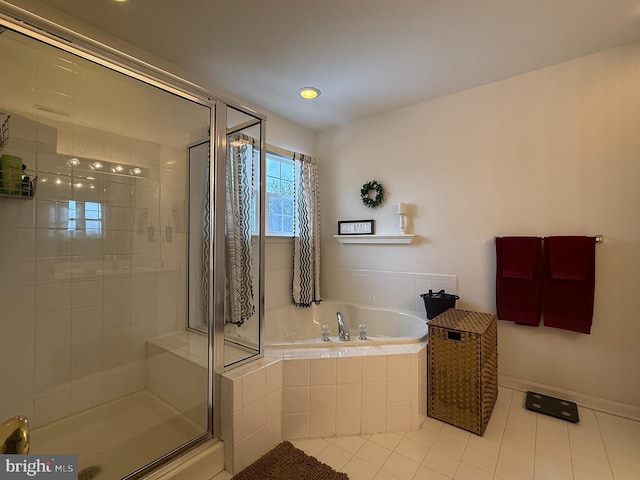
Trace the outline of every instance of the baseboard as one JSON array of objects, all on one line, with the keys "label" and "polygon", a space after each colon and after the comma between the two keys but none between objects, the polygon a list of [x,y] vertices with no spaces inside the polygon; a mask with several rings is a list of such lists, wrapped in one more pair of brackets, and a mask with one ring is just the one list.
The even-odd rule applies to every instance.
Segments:
[{"label": "baseboard", "polygon": [[516,390],[523,391],[533,391],[547,395],[572,401],[580,406],[594,410],[626,418],[640,422],[640,407],[621,403],[560,389],[499,374],[498,379],[499,385]]}]

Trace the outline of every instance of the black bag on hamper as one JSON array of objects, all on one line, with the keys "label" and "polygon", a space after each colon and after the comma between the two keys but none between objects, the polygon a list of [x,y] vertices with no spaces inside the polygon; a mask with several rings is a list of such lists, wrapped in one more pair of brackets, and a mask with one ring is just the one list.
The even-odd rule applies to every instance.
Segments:
[{"label": "black bag on hamper", "polygon": [[434,318],[450,308],[454,308],[457,299],[459,299],[459,296],[453,294],[449,294],[442,290],[436,293],[431,290],[428,292],[420,295],[424,302],[428,320],[430,320]]}]

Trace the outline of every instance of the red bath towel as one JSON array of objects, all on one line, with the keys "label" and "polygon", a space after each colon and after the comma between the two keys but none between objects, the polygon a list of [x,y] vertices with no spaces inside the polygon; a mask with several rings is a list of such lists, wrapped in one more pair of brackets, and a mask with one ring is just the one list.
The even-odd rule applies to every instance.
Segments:
[{"label": "red bath towel", "polygon": [[544,320],[544,325],[589,334],[592,322],[594,303],[595,271],[595,237],[571,236],[564,237],[547,237],[544,241],[544,270],[542,311]]},{"label": "red bath towel", "polygon": [[538,237],[496,237],[496,295],[497,315],[499,319],[514,321],[519,324],[538,326],[541,312],[542,280],[541,260],[542,256],[542,239]]}]

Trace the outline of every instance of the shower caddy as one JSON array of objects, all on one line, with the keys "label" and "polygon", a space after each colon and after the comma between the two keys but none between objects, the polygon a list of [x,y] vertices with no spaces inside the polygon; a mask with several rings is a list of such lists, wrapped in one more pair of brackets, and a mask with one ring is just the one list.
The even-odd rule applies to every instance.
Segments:
[{"label": "shower caddy", "polygon": [[[23,169],[21,173],[21,184],[20,189],[15,190],[16,193],[8,193],[0,191],[0,197],[28,199],[33,198],[35,193],[36,181],[36,176],[32,175]],[[0,157],[2,156],[2,152],[9,141],[9,121],[11,117],[8,113],[0,112]],[[2,184],[2,171],[0,166],[0,187]]]}]

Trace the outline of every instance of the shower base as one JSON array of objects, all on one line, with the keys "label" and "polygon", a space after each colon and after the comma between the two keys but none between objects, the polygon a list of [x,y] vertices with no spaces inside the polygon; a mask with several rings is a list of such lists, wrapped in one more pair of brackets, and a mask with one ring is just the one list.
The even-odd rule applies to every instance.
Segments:
[{"label": "shower base", "polygon": [[78,454],[79,471],[92,467],[100,467],[100,472],[94,478],[98,480],[114,480],[119,479],[184,443],[203,432],[204,428],[157,397],[144,390],[128,396],[32,430],[30,454]]}]

